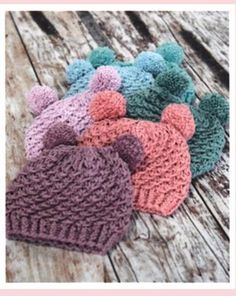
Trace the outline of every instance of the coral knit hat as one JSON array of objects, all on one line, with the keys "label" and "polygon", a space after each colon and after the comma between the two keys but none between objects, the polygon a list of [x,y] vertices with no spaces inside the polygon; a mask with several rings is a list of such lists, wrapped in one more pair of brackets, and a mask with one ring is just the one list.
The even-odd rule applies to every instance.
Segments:
[{"label": "coral knit hat", "polygon": [[40,154],[44,148],[43,139],[44,136],[50,127],[58,123],[65,123],[74,129],[78,136],[91,122],[91,118],[87,110],[91,98],[96,92],[106,90],[117,90],[120,85],[120,78],[117,72],[113,68],[104,66],[99,68],[94,74],[90,82],[88,91],[76,95],[63,100],[59,100],[55,91],[46,86],[36,86],[32,89],[27,98],[30,109],[33,114],[37,115],[30,127],[27,129],[25,139],[25,147],[27,159],[32,159],[40,155]]},{"label": "coral knit hat", "polygon": [[[70,145],[75,143],[76,135],[72,129],[61,123],[50,129],[44,139],[46,148],[40,156],[26,165],[11,184],[6,194],[6,209],[7,237],[10,239],[23,240],[31,242],[87,252],[104,254],[108,251],[127,234],[130,223],[132,208],[133,193],[130,170],[134,170],[143,157],[143,149],[141,143],[134,137],[130,135],[119,138],[110,146],[102,148],[82,148]],[[60,144],[64,142],[69,145]]]},{"label": "coral knit hat", "polygon": [[186,197],[187,197],[191,180],[190,161],[190,156],[187,143],[186,141],[191,138],[194,132],[195,128],[193,117],[189,109],[186,105],[171,104],[162,112],[162,118],[160,123],[155,123],[147,121],[124,118],[118,118],[125,115],[126,111],[126,104],[125,100],[121,95],[111,96],[111,92],[105,91],[106,92],[96,94],[91,102],[89,111],[92,118],[96,122],[83,132],[80,139],[78,139],[79,145],[100,147],[112,143],[119,136],[127,134],[132,134],[138,138],[143,145],[145,157],[137,171],[132,175],[132,179],[135,190],[134,207],[139,210],[151,213],[155,213],[166,216],[172,214]]}]

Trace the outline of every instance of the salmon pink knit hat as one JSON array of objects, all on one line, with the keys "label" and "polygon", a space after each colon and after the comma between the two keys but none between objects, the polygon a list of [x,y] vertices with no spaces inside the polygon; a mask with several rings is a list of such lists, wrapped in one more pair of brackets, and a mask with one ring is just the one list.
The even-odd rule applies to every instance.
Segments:
[{"label": "salmon pink knit hat", "polygon": [[125,236],[129,228],[132,209],[133,192],[130,174],[130,170],[134,170],[143,158],[143,149],[139,140],[129,134],[119,138],[110,146],[99,148],[86,148],[74,146],[76,137],[72,128],[60,123],[50,129],[44,136],[45,149],[39,157],[29,162],[21,171],[9,187],[6,197],[6,230],[8,239],[23,240],[36,243],[93,253],[104,254]]},{"label": "salmon pink knit hat", "polygon": [[92,96],[98,91],[111,90],[116,91],[120,85],[120,78],[116,70],[111,67],[107,67],[103,66],[96,70],[89,84],[89,89],[84,92],[68,98],[64,100],[58,100],[57,92],[46,86],[36,86],[32,89],[27,98],[30,110],[35,115],[37,115],[33,122],[26,132],[25,143],[25,147],[27,159],[32,159],[40,155],[40,154],[44,148],[43,139],[44,136],[50,127],[58,123],[65,123],[74,129],[74,130],[78,136],[92,121],[87,109]]},{"label": "salmon pink knit hat", "polygon": [[138,138],[143,145],[145,157],[138,170],[132,175],[132,179],[135,190],[134,207],[139,210],[151,213],[155,213],[166,216],[172,214],[186,197],[187,197],[191,180],[190,157],[187,141],[193,136],[195,130],[195,126],[192,114],[187,106],[183,104],[171,104],[164,109],[160,123],[156,123],[148,121],[122,118],[126,113],[126,101],[121,95],[116,101],[106,92],[96,94],[91,102],[89,112],[95,123],[83,132],[80,139],[78,139],[79,145],[88,146],[96,146],[98,147],[110,144],[119,136],[127,134],[132,134]]}]

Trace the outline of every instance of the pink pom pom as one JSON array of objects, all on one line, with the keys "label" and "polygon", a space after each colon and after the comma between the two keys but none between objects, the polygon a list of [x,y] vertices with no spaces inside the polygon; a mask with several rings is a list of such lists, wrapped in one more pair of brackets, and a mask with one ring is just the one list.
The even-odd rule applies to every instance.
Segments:
[{"label": "pink pom pom", "polygon": [[110,91],[106,90],[108,91],[99,92],[93,96],[92,101],[91,101],[89,110],[90,114],[93,119],[93,120],[97,121],[109,118],[117,118],[122,117],[125,115],[126,111],[126,102],[124,98],[120,93],[114,91]]},{"label": "pink pom pom", "polygon": [[95,93],[99,91],[109,90],[113,90],[115,91],[119,89],[121,85],[121,78],[117,71],[112,67],[110,66],[100,66],[96,71],[91,79],[89,86],[90,90]]},{"label": "pink pom pom", "polygon": [[58,100],[58,96],[56,91],[47,86],[41,86],[37,85],[33,87],[27,97],[28,107],[29,105],[30,110],[34,115],[38,115],[46,108],[51,104]]},{"label": "pink pom pom", "polygon": [[171,125],[177,129],[184,137],[187,140],[191,139],[195,131],[195,124],[193,116],[188,106],[183,104],[171,104],[166,107],[162,113],[161,120],[161,122],[170,124]]}]

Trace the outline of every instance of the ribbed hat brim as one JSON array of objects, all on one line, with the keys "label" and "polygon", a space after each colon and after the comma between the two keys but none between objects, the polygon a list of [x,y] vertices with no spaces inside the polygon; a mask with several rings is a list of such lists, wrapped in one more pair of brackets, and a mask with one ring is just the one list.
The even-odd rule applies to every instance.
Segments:
[{"label": "ribbed hat brim", "polygon": [[118,223],[115,231],[113,231],[114,223],[112,225],[108,223],[88,225],[78,224],[74,225],[63,223],[53,222],[35,218],[31,219],[30,217],[18,217],[17,213],[12,213],[6,216],[6,230],[7,238],[10,239],[18,240],[36,243],[36,244],[52,246],[72,250],[83,251],[89,253],[94,253],[104,255],[119,241],[126,235],[129,227],[129,220]]}]

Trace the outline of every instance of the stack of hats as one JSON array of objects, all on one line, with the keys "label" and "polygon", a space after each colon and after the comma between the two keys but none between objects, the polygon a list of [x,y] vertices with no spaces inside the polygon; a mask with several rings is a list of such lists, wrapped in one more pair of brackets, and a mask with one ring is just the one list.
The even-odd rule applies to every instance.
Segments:
[{"label": "stack of hats", "polygon": [[8,238],[55,246],[92,253],[106,254],[110,249],[128,234],[132,209],[163,216],[171,215],[187,197],[192,179],[213,169],[221,156],[225,141],[224,126],[228,123],[229,113],[229,104],[220,94],[206,94],[197,106],[194,101],[195,93],[192,79],[181,65],[184,57],[183,48],[172,42],[168,42],[158,47],[155,52],[142,52],[132,61],[124,62],[117,60],[114,51],[108,48],[98,48],[91,52],[86,60],[77,60],[68,67],[66,75],[70,86],[63,99],[59,100],[57,92],[46,86],[34,86],[27,98],[30,109],[35,116],[33,123],[26,131],[25,146],[28,162],[8,188],[6,211],[7,233]]}]

